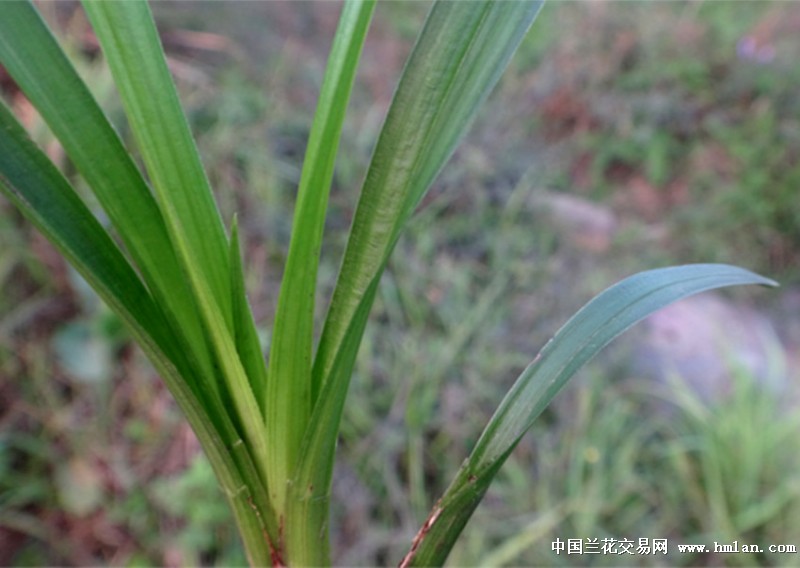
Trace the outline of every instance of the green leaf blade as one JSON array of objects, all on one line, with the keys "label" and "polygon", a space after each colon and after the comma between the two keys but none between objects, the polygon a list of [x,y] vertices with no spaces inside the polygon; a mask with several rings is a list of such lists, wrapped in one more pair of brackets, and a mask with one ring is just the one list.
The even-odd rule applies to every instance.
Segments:
[{"label": "green leaf blade", "polygon": [[264,542],[264,533],[277,536],[278,530],[266,493],[251,454],[241,451],[241,435],[236,431],[218,397],[200,380],[203,371],[195,366],[197,360],[189,354],[183,341],[173,330],[133,270],[109,236],[53,164],[33,143],[5,105],[0,102],[0,189],[57,248],[129,327],[133,336],[153,363],[180,406],[205,449],[232,506],[253,564],[262,566],[270,561],[268,547],[252,545]]},{"label": "green leaf blade", "polygon": [[311,566],[325,564],[328,557],[329,541],[328,526],[332,479],[336,447],[339,434],[339,426],[348,390],[339,388],[348,381],[354,365],[362,336],[377,289],[377,282],[367,290],[357,311],[332,368],[332,379],[325,386],[315,406],[303,443],[295,478],[290,486],[290,504],[287,515],[287,527],[304,527],[304,529],[287,532],[287,547],[293,558],[300,558],[299,564]]},{"label": "green leaf blade", "polygon": [[[497,429],[488,428],[491,437],[477,443],[475,456],[484,461],[494,461],[528,429],[533,421],[574,373],[616,337],[649,315],[673,302],[701,292],[728,286],[757,284],[776,287],[775,282],[744,269],[728,265],[696,264],[646,271],[627,278],[603,292],[576,313],[542,350],[540,356],[521,376],[519,386],[513,387],[497,411]],[[536,382],[534,376],[554,377],[549,381]],[[520,401],[535,402],[531,406]]]},{"label": "green leaf blade", "polygon": [[[317,273],[328,199],[344,117],[363,45],[375,5],[374,1],[350,1],[344,5],[332,47],[307,148],[299,187],[291,240],[276,314],[269,360],[269,380],[264,395],[270,455],[274,456],[270,473],[275,482],[273,500],[278,510],[282,510],[288,481],[292,478],[312,408],[311,383],[314,309]],[[300,525],[286,530],[305,530]]]},{"label": "green leaf blade", "polygon": [[[234,319],[234,340],[240,359],[248,377],[253,393],[261,393],[266,391],[267,370],[252,312],[247,299],[243,268],[240,251],[238,222],[235,216],[231,228],[230,251],[232,303]],[[262,414],[265,412],[263,399],[255,398],[260,404],[259,408]]]},{"label": "green leaf blade", "polygon": [[535,420],[578,369],[621,333],[662,307],[691,295],[726,286],[753,284],[776,286],[775,282],[744,269],[726,265],[698,264],[652,270],[634,275],[614,285],[593,299],[562,327],[519,377],[496,411],[458,475],[437,505],[415,541],[411,551],[401,566],[441,565],[498,471],[516,445]]},{"label": "green leaf blade", "polygon": [[206,280],[214,300],[219,307],[228,331],[233,329],[228,256],[228,240],[206,176],[168,69],[157,31],[147,3],[139,0],[124,2],[85,2],[84,6],[106,57],[158,199],[159,206],[181,265],[193,284],[200,279]]},{"label": "green leaf blade", "polygon": [[[258,476],[258,485],[268,489],[267,469],[268,457],[263,414],[259,406],[249,377],[235,340],[236,326],[233,307],[238,295],[233,293],[231,287],[236,280],[231,271],[229,243],[166,63],[158,34],[147,4],[139,0],[125,2],[85,2],[84,6],[105,54],[121,96],[126,113],[152,182],[171,242],[190,288],[215,366],[212,379],[218,391],[218,410],[229,414],[238,437],[229,451],[244,452],[251,457]],[[269,502],[252,503],[268,532],[268,539],[274,544],[279,542],[278,521]]]},{"label": "green leaf blade", "polygon": [[386,261],[405,223],[471,123],[480,105],[489,94],[541,7],[541,2],[475,2],[437,2],[431,10],[423,30],[408,61],[375,149],[356,212],[342,265],[314,363],[314,399],[327,379],[333,361],[363,296],[374,280],[379,279]]},{"label": "green leaf blade", "polygon": [[[304,441],[296,477],[291,486],[290,525],[308,521],[316,529],[288,539],[290,551],[313,550],[310,539],[327,538],[327,513],[335,447],[344,402],[358,349],[383,270],[402,227],[465,131],[480,104],[488,94],[539,10],[539,3],[441,2],[435,5],[404,72],[373,156],[358,206],[344,259],[313,368],[312,398],[314,409]],[[305,558],[312,564],[319,562],[312,552],[305,552]],[[309,456],[326,456],[323,460]]]},{"label": "green leaf blade", "polygon": [[50,127],[108,215],[153,295],[186,336],[208,372],[211,366],[195,305],[171,243],[159,208],[139,171],[111,125],[31,3],[16,1],[5,3],[0,21],[0,60]]},{"label": "green leaf blade", "polygon": [[0,185],[7,196],[39,230],[47,236],[104,298],[111,305],[129,321],[158,343],[166,354],[175,356],[178,347],[169,339],[161,313],[131,266],[108,234],[83,203],[70,185],[48,158],[34,145],[8,108],[0,101]]}]

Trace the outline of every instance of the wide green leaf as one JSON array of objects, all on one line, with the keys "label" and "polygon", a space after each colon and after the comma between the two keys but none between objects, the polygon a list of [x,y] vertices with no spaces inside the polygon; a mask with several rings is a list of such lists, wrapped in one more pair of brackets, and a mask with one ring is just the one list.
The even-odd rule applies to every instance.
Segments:
[{"label": "wide green leaf", "polygon": [[433,6],[405,68],[374,152],[357,208],[344,258],[314,363],[312,399],[316,398],[329,376],[331,367],[348,329],[358,331],[351,323],[366,292],[380,276],[402,228],[467,129],[479,107],[496,83],[522,38],[534,20],[541,6],[541,2],[496,2],[485,0],[465,2],[438,2]]},{"label": "wide green leaf", "polygon": [[[281,511],[285,496],[284,488],[294,472],[311,411],[311,381],[314,311],[317,273],[328,199],[343,122],[361,51],[375,5],[374,0],[349,2],[344,5],[330,54],[306,153],[299,186],[291,239],[276,315],[270,352],[268,388],[265,393],[266,421],[271,462],[270,477],[276,481],[272,484],[275,507]],[[291,526],[288,532],[304,530],[303,526]]]},{"label": "wide green leaf", "polygon": [[578,312],[560,329],[519,377],[498,408],[454,481],[436,505],[414,541],[411,550],[400,565],[405,566],[441,565],[499,469],[538,415],[542,412],[576,371],[616,337],[636,323],[664,306],[688,296],[712,289],[733,285],[756,284],[775,286],[775,282],[743,269],[727,265],[697,264],[646,271],[625,279],[598,295]]}]

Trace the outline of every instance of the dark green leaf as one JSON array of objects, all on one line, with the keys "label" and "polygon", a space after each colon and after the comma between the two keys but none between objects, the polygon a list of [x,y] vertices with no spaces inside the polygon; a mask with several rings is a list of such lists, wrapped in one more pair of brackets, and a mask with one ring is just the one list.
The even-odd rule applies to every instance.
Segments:
[{"label": "dark green leaf", "polygon": [[177,322],[176,328],[185,334],[209,376],[212,370],[209,351],[189,288],[171,243],[160,211],[147,185],[118,136],[33,6],[27,1],[5,2],[0,20],[0,60],[47,123],[100,202],[140,271],[145,283],[166,313]]},{"label": "dark green leaf", "polygon": [[439,2],[434,5],[404,71],[376,147],[357,208],[346,251],[314,364],[313,400],[326,381],[347,329],[357,329],[350,323],[367,289],[378,279],[403,226],[466,130],[481,104],[493,87],[540,9],[541,2],[496,2],[495,1]]}]

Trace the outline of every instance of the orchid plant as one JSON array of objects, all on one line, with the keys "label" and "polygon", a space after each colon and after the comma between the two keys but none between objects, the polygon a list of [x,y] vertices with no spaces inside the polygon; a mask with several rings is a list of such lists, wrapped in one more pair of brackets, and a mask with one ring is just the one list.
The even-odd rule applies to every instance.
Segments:
[{"label": "orchid plant", "polygon": [[[5,195],[59,250],[121,318],[166,383],[198,437],[233,510],[249,561],[254,565],[323,565],[329,563],[328,525],[332,475],[338,431],[358,350],[385,266],[405,224],[456,147],[540,10],[540,2],[435,1],[405,66],[365,176],[338,277],[318,343],[314,345],[314,303],[327,203],[344,118],[375,0],[351,0],[343,5],[320,93],[297,193],[291,239],[268,354],[263,354],[246,294],[236,217],[223,222],[166,62],[150,9],[143,0],[83,2],[118,89],[136,145],[128,149],[29,0],[5,1],[0,19],[0,61],[42,116],[103,210],[108,222],[100,220],[69,181],[34,143],[8,107],[0,103],[0,187]],[[521,374],[496,411],[472,451],[410,545],[401,565],[441,565],[499,469],[532,423],[574,373],[612,339],[654,311],[685,296],[725,285],[775,283],[743,269],[724,265],[691,265],[647,271],[626,279],[597,296],[562,327]],[[131,156],[133,150],[141,157],[142,169]]]}]

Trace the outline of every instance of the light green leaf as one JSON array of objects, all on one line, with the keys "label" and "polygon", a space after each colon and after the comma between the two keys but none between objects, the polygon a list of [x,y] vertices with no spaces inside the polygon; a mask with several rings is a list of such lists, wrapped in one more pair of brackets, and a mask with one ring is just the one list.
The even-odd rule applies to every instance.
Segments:
[{"label": "light green leaf", "polygon": [[[266,402],[266,423],[272,458],[270,471],[274,505],[281,511],[285,497],[284,488],[294,471],[311,411],[311,379],[314,305],[318,265],[328,198],[342,126],[361,51],[374,8],[374,1],[351,1],[344,5],[330,55],[309,140],[299,187],[291,241],[277,308],[270,352],[268,388],[264,394]],[[291,527],[292,531],[304,530],[303,526]]]},{"label": "light green leaf", "polygon": [[227,330],[232,331],[233,325],[228,258],[228,241],[193,139],[184,115],[162,51],[159,37],[148,6],[143,0],[131,0],[124,2],[85,2],[84,7],[102,47],[121,97],[133,133],[151,179],[168,232],[182,267],[195,289],[199,280],[206,282],[213,301],[218,306]]},{"label": "light green leaf", "polygon": [[688,296],[719,287],[748,284],[777,285],[773,281],[743,269],[727,265],[697,264],[653,270],[634,275],[609,288],[587,304],[564,325],[520,376],[502,402],[482,434],[470,456],[445,494],[436,505],[414,542],[412,549],[400,565],[407,566],[442,565],[458,536],[485,493],[498,470],[538,415],[549,405],[553,398],[575,372],[613,339],[636,323],[664,306]]},{"label": "light green leaf", "polygon": [[[230,252],[232,302],[234,319],[234,339],[241,362],[245,369],[253,393],[264,393],[266,389],[267,370],[251,308],[247,300],[245,282],[240,250],[238,224],[237,217],[234,218],[231,229]],[[257,399],[260,404],[260,411],[264,413],[264,401]]]},{"label": "light green leaf", "polygon": [[348,391],[339,387],[348,381],[353,367],[377,288],[377,280],[364,296],[351,323],[352,328],[345,335],[345,340],[338,352],[331,371],[332,380],[327,382],[315,406],[308,431],[304,440],[295,478],[290,486],[287,526],[295,528],[305,524],[305,529],[287,532],[287,546],[293,558],[302,558],[301,565],[313,566],[323,564],[328,556],[328,529],[330,496],[335,454],[341,417]]}]

